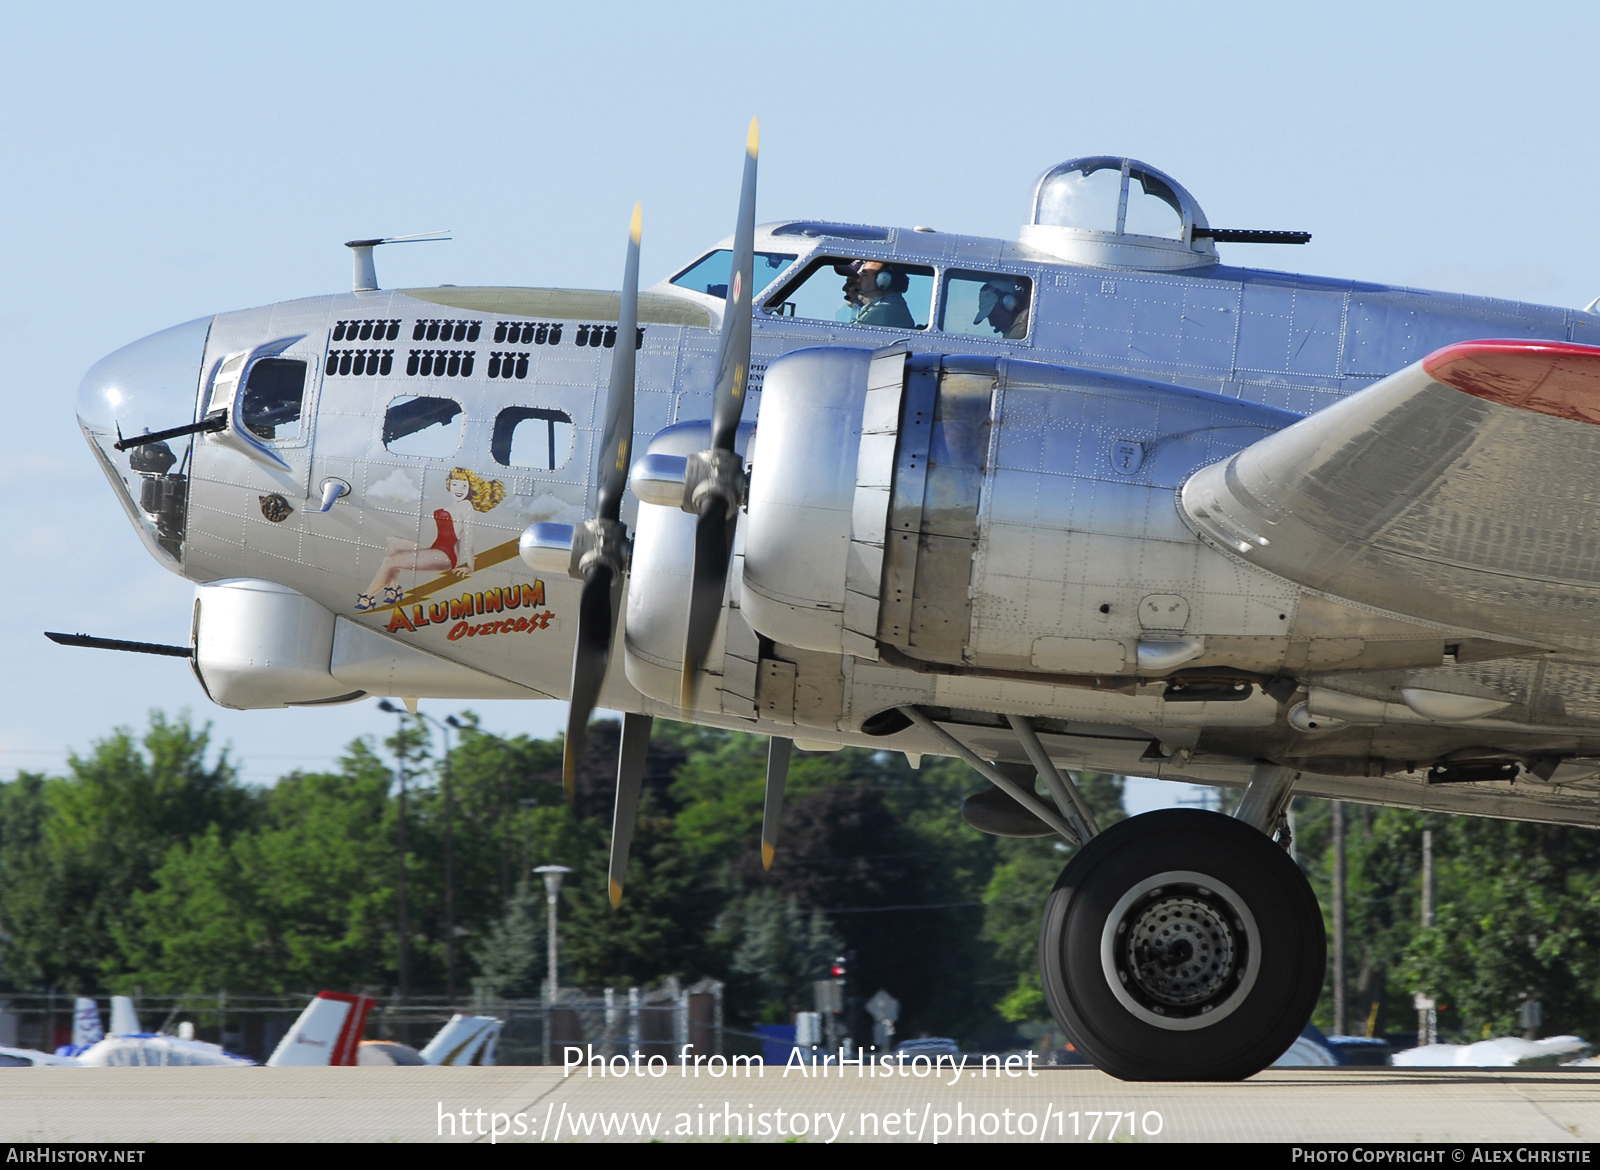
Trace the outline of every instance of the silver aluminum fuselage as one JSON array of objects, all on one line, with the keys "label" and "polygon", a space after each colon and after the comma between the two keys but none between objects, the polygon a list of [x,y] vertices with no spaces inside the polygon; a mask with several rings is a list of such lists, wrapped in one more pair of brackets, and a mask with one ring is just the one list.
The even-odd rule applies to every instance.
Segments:
[{"label": "silver aluminum fuselage", "polygon": [[[1035,297],[1029,336],[1016,340],[811,321],[756,311],[748,419],[759,418],[763,372],[787,353],[819,345],[875,349],[902,340],[912,352],[1002,358],[1138,378],[1140,388],[1109,379],[1066,395],[1045,379],[1010,378],[995,395],[993,436],[976,505],[969,627],[951,670],[933,672],[847,654],[799,661],[797,678],[819,680],[822,717],[805,722],[719,702],[691,713],[638,692],[619,668],[609,675],[601,704],[802,740],[934,752],[913,728],[880,740],[859,731],[863,719],[887,707],[915,702],[950,711],[973,747],[1006,758],[1019,752],[992,713],[1021,712],[1048,720],[1048,747],[1062,764],[1207,782],[1242,783],[1251,759],[1294,739],[1277,701],[1258,691],[1246,702],[1166,703],[1160,681],[1107,690],[1050,681],[1066,662],[1092,662],[1092,673],[1139,675],[1140,656],[1192,637],[1210,645],[1200,662],[1246,669],[1361,670],[1379,692],[1428,669],[1516,690],[1524,723],[1549,722],[1554,675],[1575,699],[1560,704],[1569,755],[1600,754],[1600,677],[1587,657],[1544,654],[1473,665],[1419,662],[1396,646],[1469,639],[1473,634],[1340,605],[1213,549],[1182,522],[1175,496],[1190,473],[1455,341],[1489,336],[1600,342],[1600,317],[1580,311],[1215,265],[1165,273],[1074,266],[1016,242],[887,228],[879,241],[774,234],[775,225],[758,231],[756,248],[800,252],[791,274],[819,255],[932,266],[936,299],[948,269],[1010,274],[1032,280]],[[529,523],[578,521],[589,512],[611,352],[603,343],[578,345],[616,322],[615,295],[447,287],[320,296],[212,317],[194,370],[143,416],[117,420],[127,433],[197,419],[228,355],[267,353],[308,362],[303,418],[293,440],[267,442],[270,456],[206,435],[191,441],[181,538],[162,537],[139,507],[140,480],[112,450],[106,419],[81,406],[82,425],[150,550],[197,585],[245,577],[286,585],[352,625],[409,647],[408,695],[563,697],[570,670],[578,582],[545,574],[534,605],[515,543]],[[661,284],[641,317],[635,451],[667,426],[707,417],[722,299]],[[472,518],[476,568],[458,580],[408,572],[405,602],[359,613],[355,603],[399,541],[427,549],[456,467],[503,485],[503,498]],[[1595,822],[1582,784],[1525,797],[1432,789],[1382,776],[1308,777],[1301,790],[1470,811]],[[572,419],[571,447],[552,469],[503,465],[492,456],[496,418],[509,406],[558,411]],[[386,408],[406,394],[445,397],[461,406],[456,448],[425,457],[392,453],[382,435]],[[476,351],[472,375],[407,373],[409,351]],[[561,344],[495,344],[496,322],[561,324]],[[416,321],[478,322],[478,341],[413,342]],[[91,370],[86,399],[140,361],[139,342]],[[351,374],[329,351],[391,350],[385,374]],[[399,322],[395,338],[333,340],[339,321]],[[489,378],[489,354],[524,354],[524,376]],[[314,511],[327,481],[351,487],[327,512]],[[433,691],[416,681],[427,660],[441,664]],[[1380,725],[1372,731],[1369,757],[1389,758]],[[634,527],[641,505],[629,495],[623,519]],[[177,365],[187,340],[158,356]],[[735,653],[733,622],[719,651]],[[274,519],[274,496],[293,510]]]}]

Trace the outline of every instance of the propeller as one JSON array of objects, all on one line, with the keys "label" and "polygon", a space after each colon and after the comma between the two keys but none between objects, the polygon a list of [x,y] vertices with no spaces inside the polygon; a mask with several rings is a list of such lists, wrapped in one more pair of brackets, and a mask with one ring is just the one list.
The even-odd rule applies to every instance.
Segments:
[{"label": "propeller", "polygon": [[769,744],[761,841],[761,856],[764,870],[769,870],[773,862],[781,820],[784,791],[793,743],[792,739],[781,737],[770,737]]},{"label": "propeller", "polygon": [[[573,575],[582,579],[563,763],[563,788],[568,805],[574,801],[577,769],[587,737],[587,729],[608,667],[623,574],[627,563],[627,531],[619,515],[630,464],[633,433],[639,260],[642,217],[641,204],[636,204],[632,215],[618,325],[618,344],[614,347],[604,434],[598,457],[596,516],[585,521],[573,534]],[[620,877],[614,877],[614,899],[620,895]]]},{"label": "propeller", "polygon": [[609,867],[609,895],[612,908],[616,909],[622,900],[626,867],[635,825],[653,720],[652,716],[624,713],[618,765],[617,784]]},{"label": "propeller", "polygon": [[737,515],[744,493],[743,465],[733,448],[743,408],[751,355],[754,233],[759,128],[752,117],[747,139],[742,185],[714,389],[710,449],[688,457],[683,509],[697,516],[680,703],[683,708],[693,708],[700,675],[715,634],[724,595]]}]

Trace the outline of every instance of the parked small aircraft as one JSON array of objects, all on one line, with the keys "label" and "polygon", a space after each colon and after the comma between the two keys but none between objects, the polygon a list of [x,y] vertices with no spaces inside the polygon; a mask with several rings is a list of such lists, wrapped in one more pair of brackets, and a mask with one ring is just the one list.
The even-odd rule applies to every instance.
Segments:
[{"label": "parked small aircraft", "polygon": [[419,1065],[494,1066],[502,1021],[493,1017],[454,1014],[421,1051],[393,1041],[362,1039],[367,1018],[375,1002],[371,997],[322,991],[311,1001],[265,1063],[269,1066]]},{"label": "parked small aircraft", "polygon": [[254,1061],[227,1051],[219,1045],[194,1039],[192,1023],[181,1023],[177,1034],[143,1031],[130,997],[113,996],[110,1029],[103,1028],[95,1000],[81,996],[75,1000],[73,1042],[57,1049],[53,1054],[24,1048],[0,1048],[0,1067],[250,1066]]},{"label": "parked small aircraft", "polygon": [[[353,241],[354,290],[202,318],[126,346],[89,370],[78,400],[80,426],[139,537],[157,560],[197,584],[189,646],[155,647],[58,634],[57,641],[184,656],[212,700],[236,708],[336,704],[366,696],[569,699],[567,783],[596,705],[625,712],[609,880],[621,898],[651,719],[657,714],[771,737],[763,858],[772,863],[790,751],[857,746],[960,757],[995,785],[965,809],[975,827],[1083,842],[1044,908],[1040,968],[1050,1007],[1082,1053],[1121,1078],[1239,1078],[1268,1065],[1301,1034],[1325,977],[1324,926],[1310,887],[1284,850],[1291,794],[1585,825],[1600,824],[1600,542],[1588,484],[1600,447],[1600,314],[1226,265],[1218,244],[1303,244],[1307,233],[1216,229],[1180,183],[1136,159],[1086,156],[1044,172],[1017,240],[825,221],[754,222],[757,140],[752,123],[735,234],[639,293],[640,213],[632,221],[621,293],[511,287],[377,288],[373,240]],[[1099,830],[1071,779],[1080,767],[1245,789],[1236,816],[1172,809]]]},{"label": "parked small aircraft", "polygon": [[[454,1014],[421,1051],[390,1041],[361,1039],[374,1000],[369,997],[324,991],[312,999],[266,1061],[268,1067],[299,1066],[390,1065],[493,1066],[503,1022],[497,1018]],[[52,1054],[25,1048],[0,1047],[0,1067],[250,1066],[257,1062],[195,1038],[192,1023],[180,1022],[178,1034],[143,1031],[130,997],[113,996],[111,1028],[104,1032],[95,1000],[80,997],[76,1001],[73,1042]]]}]

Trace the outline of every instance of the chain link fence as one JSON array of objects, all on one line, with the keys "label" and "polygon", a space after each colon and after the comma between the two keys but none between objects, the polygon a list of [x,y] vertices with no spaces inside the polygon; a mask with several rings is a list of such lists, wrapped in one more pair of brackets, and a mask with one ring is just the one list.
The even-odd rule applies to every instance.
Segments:
[{"label": "chain link fence", "polygon": [[[380,994],[367,1022],[365,1039],[396,1041],[420,1049],[456,1011],[497,1017],[504,1022],[496,1063],[503,1065],[561,1064],[563,1047],[573,1045],[597,1056],[659,1057],[676,1065],[686,1043],[700,1056],[761,1053],[761,1036],[724,1026],[722,983],[708,978],[688,987],[671,978],[652,988],[607,989],[597,994],[562,988],[553,1004],[539,999],[505,999],[480,995],[455,1003],[439,998],[413,997],[403,1002]],[[136,993],[130,997],[144,1031],[176,1033],[181,1022],[194,1024],[195,1038],[219,1044],[229,1051],[264,1063],[314,994],[240,995],[221,992],[210,995],[159,996]],[[0,994],[0,1047],[23,1047],[50,1052],[72,1041],[73,994]],[[104,1021],[110,1021],[109,997],[95,997]]]}]

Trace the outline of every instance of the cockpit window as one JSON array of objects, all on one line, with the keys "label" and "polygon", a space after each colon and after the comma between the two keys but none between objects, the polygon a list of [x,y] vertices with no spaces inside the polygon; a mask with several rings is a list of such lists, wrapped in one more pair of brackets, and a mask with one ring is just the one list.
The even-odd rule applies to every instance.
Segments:
[{"label": "cockpit window", "polygon": [[390,404],[385,414],[382,437],[385,448],[393,453],[417,457],[441,459],[451,457],[459,447],[462,433],[461,404],[448,398],[406,395],[396,398]]},{"label": "cockpit window", "polygon": [[[731,270],[732,254],[730,249],[720,249],[711,253],[672,279],[671,284],[716,297],[726,299]],[[755,255],[753,279],[756,295],[765,290],[797,256],[793,253],[757,251]]]},{"label": "cockpit window", "polygon": [[267,440],[290,440],[298,438],[307,370],[307,362],[278,358],[258,360],[250,369],[242,403],[241,418],[246,428],[259,438]]},{"label": "cockpit window", "polygon": [[994,339],[1021,340],[1027,336],[1032,310],[1032,281],[1025,277],[1006,274],[955,270],[947,273],[940,325],[943,332]]},{"label": "cockpit window", "polygon": [[876,260],[824,257],[808,265],[803,275],[767,300],[766,312],[803,319],[833,321],[903,330],[926,329],[931,311],[934,274],[933,268]]}]

